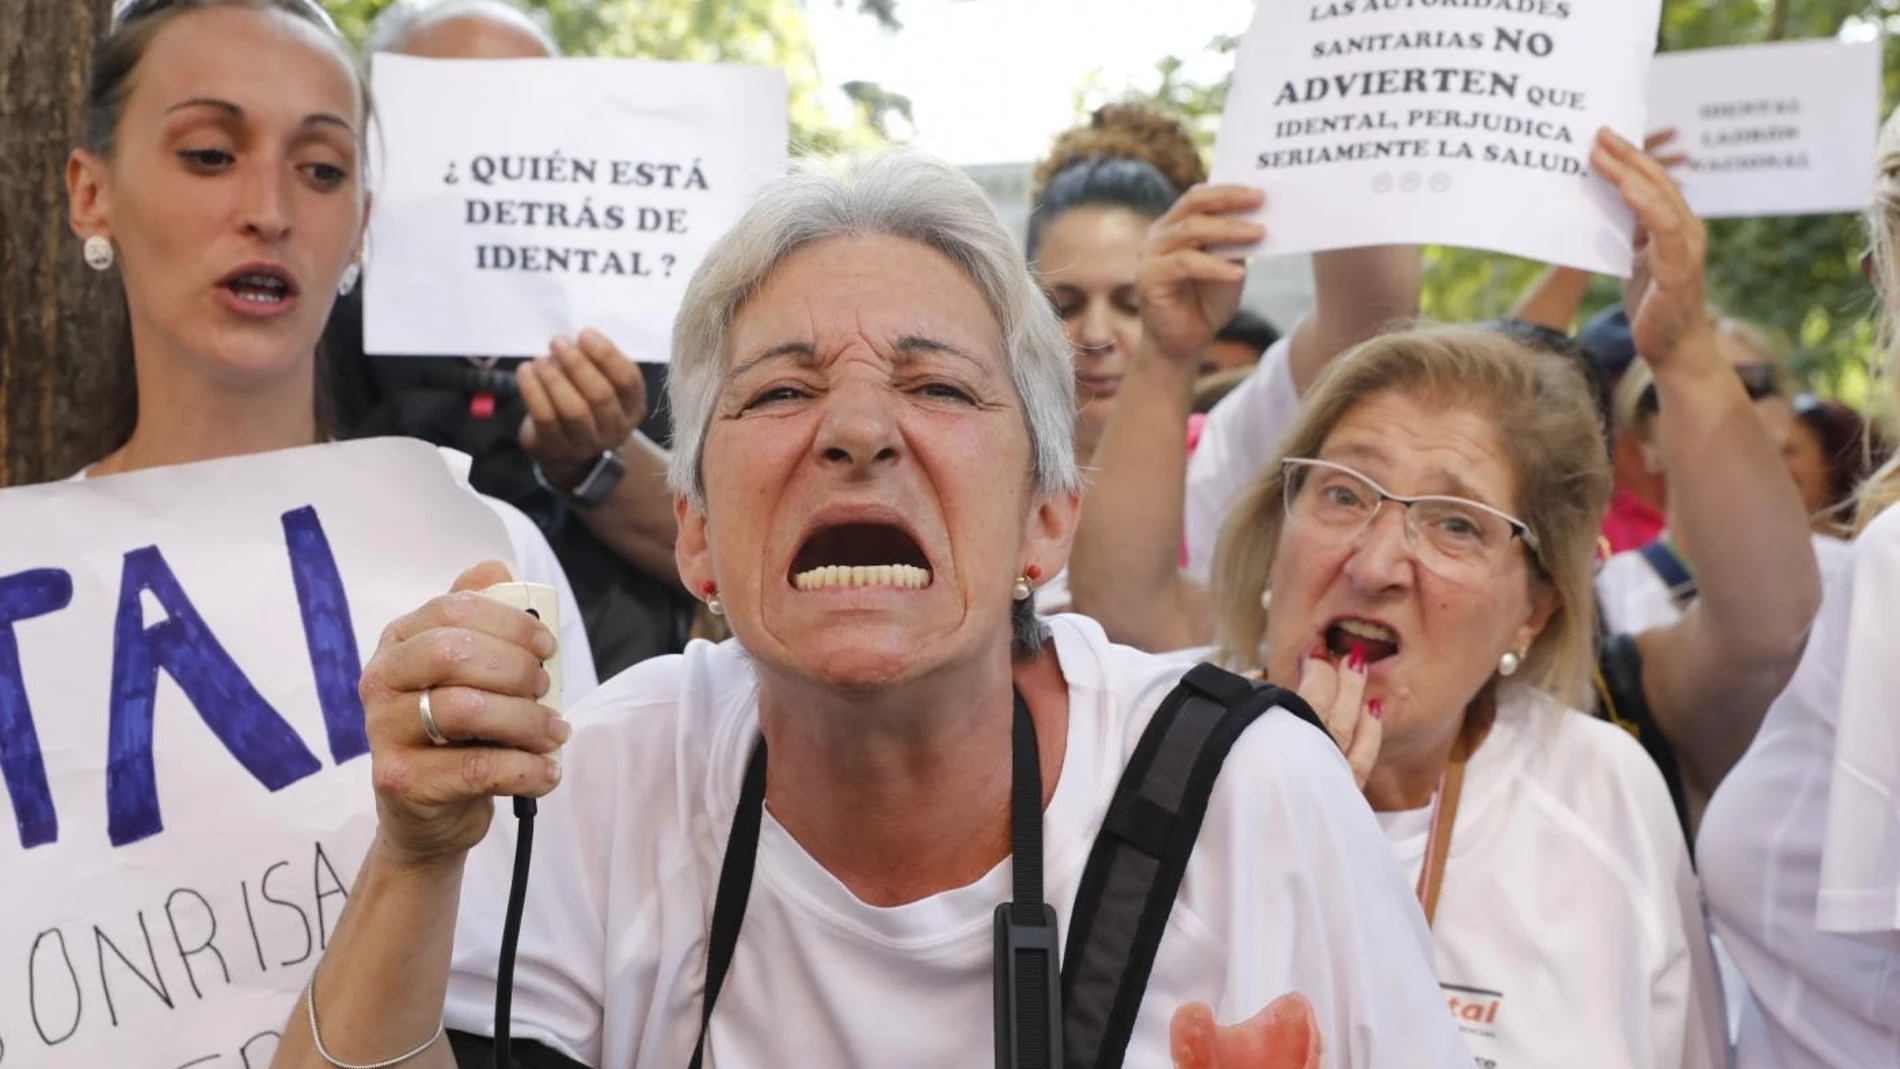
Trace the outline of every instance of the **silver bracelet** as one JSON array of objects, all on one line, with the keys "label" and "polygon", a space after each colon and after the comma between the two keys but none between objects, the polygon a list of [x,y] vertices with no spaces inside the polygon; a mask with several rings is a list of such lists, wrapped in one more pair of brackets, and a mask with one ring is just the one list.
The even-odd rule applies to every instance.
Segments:
[{"label": "silver bracelet", "polygon": [[335,1069],[392,1069],[421,1055],[441,1039],[445,1030],[445,1022],[439,1022],[436,1030],[425,1042],[404,1054],[384,1061],[364,1064],[352,1064],[337,1059],[326,1050],[320,1036],[316,1012],[314,990],[317,970],[313,968],[311,978],[306,989],[306,1004],[309,1028],[313,1045],[319,1057]]}]

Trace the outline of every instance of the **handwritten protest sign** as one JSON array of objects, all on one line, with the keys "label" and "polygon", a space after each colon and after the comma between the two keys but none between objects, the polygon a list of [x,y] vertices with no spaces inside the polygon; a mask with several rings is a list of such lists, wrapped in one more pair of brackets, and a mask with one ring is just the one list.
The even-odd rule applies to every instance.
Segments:
[{"label": "handwritten protest sign", "polygon": [[1650,128],[1676,128],[1679,137],[1672,147],[1690,157],[1676,175],[1691,206],[1704,217],[1768,216],[1857,211],[1866,207],[1873,178],[1881,98],[1881,44],[1877,41],[1850,43],[1826,40],[1692,51],[1657,56],[1650,77]]},{"label": "handwritten protest sign", "polygon": [[498,517],[451,477],[439,453],[419,441],[350,443],[0,492],[0,848],[0,1069],[208,1066],[263,1069],[306,979],[331,935],[375,826],[369,762],[357,690],[360,668],[387,622],[446,589],[460,569],[485,558],[510,559],[509,543]]},{"label": "handwritten protest sign", "polygon": [[1291,253],[1383,244],[1449,244],[1499,251],[1606,273],[1628,274],[1633,222],[1609,186],[1589,174],[1588,159],[1595,132],[1606,126],[1635,141],[1644,133],[1644,76],[1659,19],[1659,0],[1262,0],[1241,45],[1216,148],[1213,179],[1265,189],[1263,254]]},{"label": "handwritten protest sign", "polygon": [[543,354],[554,336],[598,328],[636,360],[663,363],[668,357],[672,319],[694,268],[763,184],[783,173],[787,163],[788,119],[785,77],[778,69],[604,59],[440,61],[385,54],[373,58],[380,148],[365,286],[366,351],[387,355],[525,356]]}]

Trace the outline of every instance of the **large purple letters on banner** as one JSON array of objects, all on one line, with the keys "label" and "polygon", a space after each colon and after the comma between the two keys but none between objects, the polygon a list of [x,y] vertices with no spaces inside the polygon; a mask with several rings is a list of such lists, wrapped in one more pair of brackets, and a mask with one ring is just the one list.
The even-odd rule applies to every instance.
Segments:
[{"label": "large purple letters on banner", "polygon": [[[125,553],[114,629],[107,785],[108,835],[115,846],[138,841],[163,831],[152,750],[157,673],[166,671],[229,753],[266,788],[274,792],[323,768],[285,719],[264,699],[202,619],[156,545]],[[361,664],[342,579],[315,510],[307,507],[283,514],[282,522],[306,643],[332,759],[339,765],[369,752],[357,688]],[[0,772],[13,807],[22,849],[57,841],[59,825],[26,688],[26,673],[15,632],[16,625],[65,609],[74,594],[69,573],[44,567],[0,577]],[[147,625],[142,605],[148,591],[164,609],[165,620]]]}]

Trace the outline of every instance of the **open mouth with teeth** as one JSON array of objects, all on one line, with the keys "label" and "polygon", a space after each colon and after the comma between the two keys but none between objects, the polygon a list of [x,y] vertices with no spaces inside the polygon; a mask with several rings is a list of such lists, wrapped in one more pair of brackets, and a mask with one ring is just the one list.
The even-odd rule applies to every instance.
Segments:
[{"label": "open mouth with teeth", "polygon": [[266,306],[279,305],[294,295],[295,290],[288,278],[274,272],[265,270],[252,270],[229,276],[220,285],[245,302]]},{"label": "open mouth with teeth", "polygon": [[913,538],[899,527],[878,523],[854,523],[822,528],[812,534],[794,557],[789,578],[796,590],[808,592],[831,589],[879,588],[919,590],[931,585],[932,575],[927,556]]},{"label": "open mouth with teeth", "polygon": [[1334,621],[1325,628],[1321,635],[1328,653],[1336,657],[1346,657],[1356,645],[1363,649],[1366,663],[1370,664],[1396,655],[1401,650],[1398,634],[1390,628],[1370,621],[1343,618]]}]

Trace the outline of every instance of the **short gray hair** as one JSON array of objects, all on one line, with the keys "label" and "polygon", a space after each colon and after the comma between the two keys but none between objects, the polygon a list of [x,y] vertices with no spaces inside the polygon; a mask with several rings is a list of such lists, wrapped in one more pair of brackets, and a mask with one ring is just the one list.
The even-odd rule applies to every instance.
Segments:
[{"label": "short gray hair", "polygon": [[400,44],[415,32],[451,18],[472,16],[487,18],[513,26],[537,38],[547,49],[551,56],[561,56],[561,50],[546,27],[533,15],[505,0],[397,0],[376,16],[369,28],[362,48],[365,55],[395,51]]},{"label": "short gray hair", "polygon": [[835,237],[887,235],[914,240],[940,252],[960,267],[983,295],[1001,330],[1012,379],[1025,415],[1032,453],[1032,474],[1037,492],[1047,498],[1081,491],[1082,481],[1072,444],[1075,409],[1071,350],[1062,327],[1008,233],[974,181],[954,166],[913,150],[897,150],[875,157],[847,175],[811,169],[779,179],[765,189],[731,229],[717,241],[691,279],[675,322],[668,392],[675,430],[669,475],[671,486],[703,514],[705,507],[703,451],[730,354],[730,328],[739,311],[785,259],[804,246]]}]

